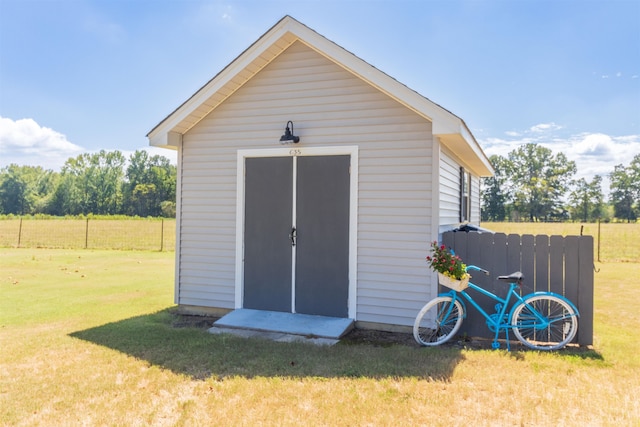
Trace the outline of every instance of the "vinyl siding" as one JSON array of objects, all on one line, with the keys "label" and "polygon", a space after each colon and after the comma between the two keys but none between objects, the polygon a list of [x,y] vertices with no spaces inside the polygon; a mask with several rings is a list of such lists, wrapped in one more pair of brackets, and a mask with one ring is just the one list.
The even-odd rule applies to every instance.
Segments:
[{"label": "vinyl siding", "polygon": [[471,192],[470,196],[471,198],[471,213],[470,222],[474,224],[479,225],[481,220],[481,205],[480,182],[480,178],[476,176],[472,176],[471,181]]},{"label": "vinyl siding", "polygon": [[443,150],[440,155],[440,199],[439,222],[440,229],[450,227],[459,224],[460,212],[460,166],[456,161],[451,154]]},{"label": "vinyl siding", "polygon": [[276,148],[286,122],[291,119],[304,147],[359,145],[358,271],[356,320],[361,321],[411,326],[418,309],[432,296],[432,277],[424,261],[432,235],[431,209],[432,199],[432,153],[432,124],[301,43],[295,43],[183,136],[182,152],[181,227],[178,300],[179,304],[234,309],[234,292],[236,208],[236,154],[238,149]]},{"label": "vinyl siding", "polygon": [[[439,221],[440,231],[452,228],[460,224],[460,172],[461,162],[458,161],[455,156],[446,150],[441,151],[440,166],[440,202]],[[471,185],[470,192],[471,206],[469,222],[478,225],[480,222],[480,177],[471,174]]]}]

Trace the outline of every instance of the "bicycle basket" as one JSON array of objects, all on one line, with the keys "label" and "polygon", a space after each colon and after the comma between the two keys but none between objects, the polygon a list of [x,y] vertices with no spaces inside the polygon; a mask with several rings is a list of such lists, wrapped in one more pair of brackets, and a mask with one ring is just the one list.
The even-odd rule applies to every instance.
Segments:
[{"label": "bicycle basket", "polygon": [[461,280],[457,280],[447,276],[439,272],[438,273],[438,280],[440,285],[441,285],[459,292],[463,290],[468,287],[470,277]]}]

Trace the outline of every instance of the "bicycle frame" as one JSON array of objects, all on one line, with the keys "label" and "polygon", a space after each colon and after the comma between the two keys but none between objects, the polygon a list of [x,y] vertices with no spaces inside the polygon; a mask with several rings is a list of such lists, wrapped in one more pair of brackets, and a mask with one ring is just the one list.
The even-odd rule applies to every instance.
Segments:
[{"label": "bicycle frame", "polygon": [[[576,315],[579,315],[576,307],[568,300],[562,296],[551,292],[536,292],[523,296],[515,291],[521,287],[516,283],[509,283],[509,289],[505,298],[502,298],[478,286],[469,281],[468,287],[488,297],[497,302],[495,308],[497,313],[489,314],[464,290],[458,291],[453,290],[439,295],[450,296],[454,301],[458,301],[462,304],[464,311],[464,316],[466,319],[467,311],[465,300],[471,304],[486,319],[487,325],[491,331],[495,332],[495,336],[492,344],[493,349],[498,349],[500,345],[498,340],[500,332],[504,329],[506,337],[507,348],[510,352],[509,329],[513,328],[511,321],[513,309],[521,304],[527,305],[531,312],[536,318],[536,327],[543,329],[547,328],[551,323],[548,319],[526,303],[525,299],[532,295],[552,295],[558,297],[567,302],[574,308]],[[486,271],[470,265],[468,269],[477,269],[481,271]],[[513,296],[515,299],[513,304],[509,304]]]},{"label": "bicycle frame", "polygon": [[[470,282],[468,288],[472,289],[488,297],[497,302],[496,311],[493,315],[488,314],[465,290],[458,292],[453,290],[440,295],[449,295],[454,301],[458,300],[462,303],[464,310],[464,317],[466,317],[467,311],[465,300],[471,304],[485,319],[490,330],[495,331],[495,336],[492,345],[493,348],[499,348],[498,338],[501,331],[505,331],[508,349],[510,350],[508,332],[511,327],[509,320],[510,316],[505,319],[512,295],[516,297],[516,302],[522,302],[523,298],[514,291],[519,287],[514,283],[509,284],[509,289],[505,298],[502,298]],[[459,298],[460,294],[464,299]]]}]

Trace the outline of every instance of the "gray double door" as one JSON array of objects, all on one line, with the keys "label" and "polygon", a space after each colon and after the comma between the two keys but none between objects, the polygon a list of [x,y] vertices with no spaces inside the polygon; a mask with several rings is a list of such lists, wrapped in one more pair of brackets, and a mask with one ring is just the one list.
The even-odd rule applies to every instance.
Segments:
[{"label": "gray double door", "polygon": [[341,317],[348,317],[349,265],[349,210],[350,188],[350,155],[314,156],[245,158],[244,290],[243,308]]}]

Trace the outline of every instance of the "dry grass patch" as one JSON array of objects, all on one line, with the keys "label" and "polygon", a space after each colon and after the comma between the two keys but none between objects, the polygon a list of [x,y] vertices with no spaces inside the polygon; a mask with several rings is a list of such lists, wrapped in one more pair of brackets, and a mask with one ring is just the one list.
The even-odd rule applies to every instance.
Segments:
[{"label": "dry grass patch", "polygon": [[640,301],[640,290],[629,287],[627,278],[637,274],[637,263],[603,264],[596,278],[595,348],[570,350],[554,353],[490,351],[453,346],[427,349],[409,345],[342,344],[332,347],[320,347],[299,343],[283,343],[207,334],[202,325],[178,327],[171,303],[173,295],[173,254],[145,252],[35,250],[0,250],[2,266],[0,281],[0,424],[9,426],[90,425],[164,426],[246,425],[637,425],[640,421],[640,379],[637,306]]},{"label": "dry grass patch", "polygon": [[175,219],[141,218],[86,219],[64,218],[46,219],[28,218],[18,219],[0,219],[0,247],[41,248],[66,248],[73,249],[164,250],[173,251],[175,247],[175,238],[176,230]]}]

